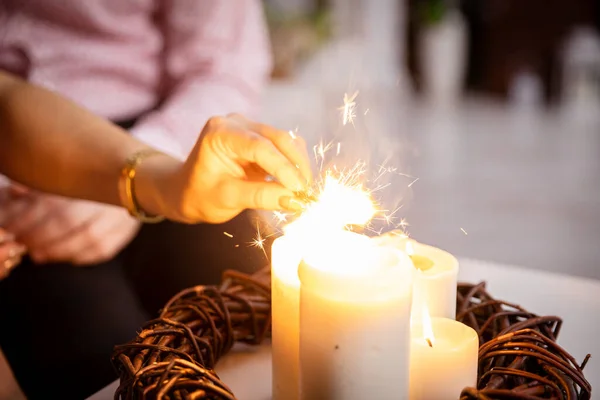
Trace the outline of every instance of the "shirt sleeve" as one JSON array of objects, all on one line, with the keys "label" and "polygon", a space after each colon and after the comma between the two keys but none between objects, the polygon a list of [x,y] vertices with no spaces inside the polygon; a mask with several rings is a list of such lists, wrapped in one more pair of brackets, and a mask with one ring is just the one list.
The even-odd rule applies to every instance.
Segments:
[{"label": "shirt sleeve", "polygon": [[212,116],[236,112],[252,117],[258,109],[261,91],[267,82],[271,71],[271,51],[261,0],[163,0],[160,12],[160,24],[164,31],[164,58],[163,101],[160,107],[140,120],[131,131],[134,136],[147,143],[179,158],[185,158],[193,147],[205,122]]}]

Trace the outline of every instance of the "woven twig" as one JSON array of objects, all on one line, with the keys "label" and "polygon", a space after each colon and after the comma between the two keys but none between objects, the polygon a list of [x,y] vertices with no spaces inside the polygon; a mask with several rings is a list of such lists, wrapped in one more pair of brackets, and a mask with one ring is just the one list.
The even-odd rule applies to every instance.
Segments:
[{"label": "woven twig", "polygon": [[[235,396],[213,371],[216,363],[237,342],[260,344],[270,330],[270,271],[266,269],[252,276],[229,271],[225,274],[223,283],[219,288],[200,286],[184,290],[167,303],[158,319],[148,322],[134,341],[114,348],[113,361],[120,374],[120,384],[114,399],[153,399],[176,400],[184,399],[235,400]],[[478,388],[465,388],[460,396],[461,400],[521,399],[526,400],[555,399],[576,400],[590,400],[592,387],[584,378],[583,369],[587,358],[581,366],[563,349],[555,343],[563,320],[556,316],[541,317],[527,311],[519,306],[494,299],[485,291],[485,282],[477,285],[459,284],[457,295],[457,319],[474,328],[480,337]]]},{"label": "woven twig", "polygon": [[477,285],[459,284],[457,295],[457,319],[476,330],[480,339],[478,378],[477,388],[466,388],[461,395],[461,400],[476,399],[486,400],[497,399],[550,399],[587,400],[591,398],[591,386],[584,377],[583,370],[589,355],[580,366],[570,354],[560,347],[556,342],[563,320],[555,316],[538,316],[525,310],[519,306],[494,299],[485,289],[485,282]]},{"label": "woven twig", "polygon": [[263,341],[270,329],[270,301],[269,270],[264,270],[251,277],[231,270],[225,273],[221,287],[199,286],[182,291],[167,303],[158,319],[148,322],[136,339],[127,344],[117,346],[113,354],[113,362],[120,374],[120,384],[114,399],[222,399],[231,400],[235,399],[230,389],[222,383],[214,371],[214,366],[219,359],[230,350],[235,342],[258,344]]}]

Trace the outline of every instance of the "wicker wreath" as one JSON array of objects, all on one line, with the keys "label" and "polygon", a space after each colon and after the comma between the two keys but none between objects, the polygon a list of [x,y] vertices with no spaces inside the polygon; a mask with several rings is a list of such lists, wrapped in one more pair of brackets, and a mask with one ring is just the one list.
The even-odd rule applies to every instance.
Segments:
[{"label": "wicker wreath", "polygon": [[494,299],[485,289],[485,282],[475,285],[459,283],[457,295],[457,319],[475,329],[480,337],[478,379],[477,388],[465,388],[461,394],[461,400],[474,399],[574,399],[587,400],[591,398],[591,386],[584,377],[583,369],[589,358],[589,354],[580,366],[573,357],[555,342],[563,322],[558,316],[538,316],[525,310],[520,306]]},{"label": "wicker wreath", "polygon": [[229,351],[235,342],[260,344],[269,332],[270,324],[270,277],[268,269],[251,276],[232,271],[226,271],[221,287],[199,286],[187,289],[179,293],[166,304],[158,319],[150,321],[143,327],[141,333],[132,342],[116,347],[113,356],[113,363],[120,372],[120,385],[115,395],[115,399],[236,399],[230,389],[219,379],[214,371],[215,363]]},{"label": "wicker wreath", "polygon": [[[214,372],[215,363],[231,349],[235,341],[259,345],[268,334],[270,327],[270,272],[268,268],[250,276],[231,271],[226,272],[222,284],[218,287],[199,286],[182,291],[167,303],[158,319],[148,322],[134,341],[114,348],[113,362],[120,375],[120,384],[114,399],[215,400],[236,400],[235,396]],[[563,321],[559,317],[535,315],[516,305],[494,299],[486,292],[484,282],[477,285],[459,283],[457,295],[457,319],[477,330],[480,340],[478,380],[476,388],[465,388],[460,395],[461,400],[521,399],[526,400],[550,399],[587,400],[591,399],[591,386],[584,376],[583,370],[589,354],[580,366],[566,351],[555,343]]]}]

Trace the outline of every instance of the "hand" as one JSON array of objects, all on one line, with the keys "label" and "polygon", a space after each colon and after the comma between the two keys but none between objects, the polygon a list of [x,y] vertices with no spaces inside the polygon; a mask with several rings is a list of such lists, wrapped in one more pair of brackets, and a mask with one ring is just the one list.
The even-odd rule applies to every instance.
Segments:
[{"label": "hand", "polygon": [[171,188],[161,191],[170,193],[159,207],[167,217],[184,222],[201,222],[220,223],[230,220],[245,209],[277,210],[282,209],[299,210],[302,204],[295,202],[295,192],[304,190],[312,179],[309,159],[303,139],[265,125],[250,121],[239,115],[232,115],[227,117],[217,117],[210,119],[204,128],[197,143],[183,166],[179,168],[170,181]]},{"label": "hand", "polygon": [[0,229],[0,280],[1,280],[7,277],[13,268],[19,264],[22,256],[26,252],[25,246],[16,242],[14,235],[1,228]]},{"label": "hand", "polygon": [[30,192],[13,197],[0,207],[0,224],[13,233],[27,248],[32,259],[37,263],[68,262],[78,265],[93,264],[111,259],[128,244],[138,231],[139,223],[128,215],[126,211],[117,207],[103,205],[91,202],[70,200],[65,198]]}]

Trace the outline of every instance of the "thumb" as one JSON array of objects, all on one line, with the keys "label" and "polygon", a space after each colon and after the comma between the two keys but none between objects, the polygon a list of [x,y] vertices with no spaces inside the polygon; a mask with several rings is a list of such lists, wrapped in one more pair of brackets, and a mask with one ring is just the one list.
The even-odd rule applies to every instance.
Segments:
[{"label": "thumb", "polygon": [[235,195],[238,200],[240,208],[267,210],[271,211],[285,209],[291,211],[301,211],[303,207],[302,203],[296,199],[293,192],[276,182],[255,182],[249,181],[237,180],[230,183],[232,186],[228,192],[229,195]]}]

